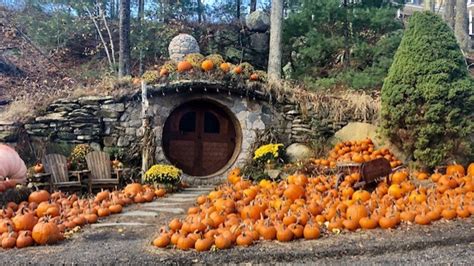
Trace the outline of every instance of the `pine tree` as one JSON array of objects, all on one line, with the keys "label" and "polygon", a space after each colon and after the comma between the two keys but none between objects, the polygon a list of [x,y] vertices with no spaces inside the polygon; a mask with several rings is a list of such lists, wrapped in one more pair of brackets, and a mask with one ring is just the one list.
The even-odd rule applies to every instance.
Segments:
[{"label": "pine tree", "polygon": [[387,136],[406,153],[412,155],[419,165],[431,167],[447,162],[457,156],[465,160],[472,160],[473,152],[472,143],[468,140],[474,129],[473,117],[474,109],[474,80],[469,76],[465,61],[451,29],[438,15],[430,12],[417,12],[411,18],[382,89],[382,132]]}]

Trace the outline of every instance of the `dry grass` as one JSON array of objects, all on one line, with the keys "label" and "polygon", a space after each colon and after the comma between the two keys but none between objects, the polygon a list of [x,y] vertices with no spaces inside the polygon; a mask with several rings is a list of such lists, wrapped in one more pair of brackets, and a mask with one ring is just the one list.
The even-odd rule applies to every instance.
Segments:
[{"label": "dry grass", "polygon": [[45,110],[48,105],[61,98],[69,98],[73,99],[85,96],[110,96],[119,97],[133,92],[139,88],[137,86],[132,84],[130,76],[122,79],[115,78],[115,77],[108,76],[101,79],[101,81],[96,84],[85,86],[80,86],[78,85],[71,88],[65,87],[61,89],[37,89],[30,93],[23,93],[17,97],[6,107],[4,111],[0,112],[0,121],[25,122],[36,116]]},{"label": "dry grass", "polygon": [[357,91],[349,90],[330,92],[332,91],[324,91],[316,92],[307,90],[300,84],[292,82],[284,82],[279,84],[267,86],[267,90],[272,92],[280,100],[286,99],[295,102],[300,103],[301,110],[303,114],[307,114],[310,108],[313,112],[329,118],[335,121],[341,121],[354,120],[368,122],[372,122],[377,119],[381,106],[380,97],[376,95],[371,95],[363,91]]}]

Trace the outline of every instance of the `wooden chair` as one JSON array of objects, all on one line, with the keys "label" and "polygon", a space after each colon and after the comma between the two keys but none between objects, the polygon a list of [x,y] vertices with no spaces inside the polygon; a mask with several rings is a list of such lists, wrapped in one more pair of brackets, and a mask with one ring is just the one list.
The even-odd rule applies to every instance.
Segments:
[{"label": "wooden chair", "polygon": [[67,165],[67,161],[66,157],[60,154],[47,154],[43,159],[43,164],[45,168],[46,173],[51,174],[50,180],[52,189],[63,190],[81,190],[82,186],[81,181],[81,176],[79,175],[76,176],[77,180],[71,180],[72,175],[68,170]]},{"label": "wooden chair", "polygon": [[[113,188],[119,186],[120,182],[120,176],[117,171],[112,171],[111,161],[109,156],[106,152],[94,151],[86,155],[86,160],[90,173],[88,181],[88,190],[90,194],[94,188]],[[113,178],[113,173],[117,177]]]}]

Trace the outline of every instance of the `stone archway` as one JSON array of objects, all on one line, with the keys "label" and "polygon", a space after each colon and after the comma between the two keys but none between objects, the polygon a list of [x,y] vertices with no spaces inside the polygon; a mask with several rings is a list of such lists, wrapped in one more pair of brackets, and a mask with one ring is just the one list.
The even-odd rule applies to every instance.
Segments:
[{"label": "stone archway", "polygon": [[228,164],[233,162],[238,144],[238,138],[241,134],[235,124],[235,118],[226,110],[221,106],[210,101],[200,100],[195,100],[182,104],[173,110],[166,120],[163,130],[162,145],[165,155],[170,162],[180,168],[186,174],[199,177],[208,176],[218,173],[221,169],[225,168]]}]

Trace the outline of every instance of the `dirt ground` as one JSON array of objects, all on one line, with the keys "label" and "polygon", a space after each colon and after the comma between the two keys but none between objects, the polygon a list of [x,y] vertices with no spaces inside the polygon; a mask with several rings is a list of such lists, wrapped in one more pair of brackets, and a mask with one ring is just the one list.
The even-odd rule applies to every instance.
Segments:
[{"label": "dirt ground", "polygon": [[[232,263],[307,263],[311,262],[325,264],[410,263],[443,263],[472,264],[474,260],[474,222],[473,218],[449,222],[441,221],[431,226],[404,225],[394,230],[383,230],[361,231],[336,235],[324,233],[320,239],[312,241],[294,241],[289,243],[269,242],[261,242],[249,248],[239,248],[201,253],[190,251],[185,252],[172,249],[157,249],[150,244],[157,230],[173,217],[184,216],[160,212],[156,217],[111,216],[100,223],[131,222],[145,224],[140,226],[85,227],[71,238],[52,246],[37,246],[24,249],[0,250],[0,265],[36,263],[49,264],[126,264],[180,264],[207,263],[211,264]],[[140,210],[140,205],[127,207],[125,211]],[[182,204],[183,209],[190,204]]]}]

